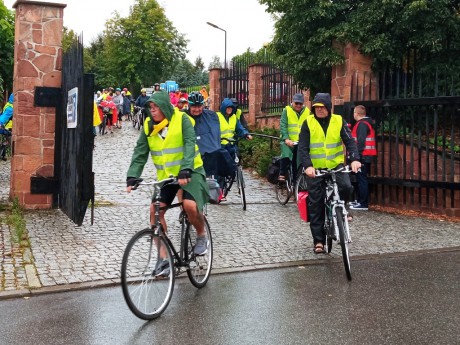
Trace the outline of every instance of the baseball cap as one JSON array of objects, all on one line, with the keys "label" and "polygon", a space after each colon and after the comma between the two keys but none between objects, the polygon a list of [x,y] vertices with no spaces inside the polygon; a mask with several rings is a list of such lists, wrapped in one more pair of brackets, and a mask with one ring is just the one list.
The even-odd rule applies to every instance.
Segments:
[{"label": "baseball cap", "polygon": [[302,105],[305,101],[303,94],[299,93],[298,93],[293,96],[293,102],[296,103],[302,103]]}]

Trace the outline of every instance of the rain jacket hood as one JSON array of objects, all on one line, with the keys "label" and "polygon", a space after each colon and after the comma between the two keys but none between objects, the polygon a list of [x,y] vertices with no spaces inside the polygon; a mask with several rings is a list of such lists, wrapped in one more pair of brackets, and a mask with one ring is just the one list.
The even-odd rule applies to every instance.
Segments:
[{"label": "rain jacket hood", "polygon": [[314,98],[312,102],[312,112],[315,113],[314,108],[314,104],[317,103],[322,103],[326,107],[328,111],[328,115],[331,115],[332,104],[331,97],[329,93],[317,93]]},{"label": "rain jacket hood", "polygon": [[224,115],[226,115],[226,108],[231,107],[233,108],[232,114],[235,114],[236,112],[236,108],[231,100],[232,99],[226,98],[222,101],[220,108],[220,112]]},{"label": "rain jacket hood", "polygon": [[165,92],[164,91],[160,91],[152,94],[152,95],[149,99],[145,104],[144,106],[145,110],[149,115],[151,118],[150,107],[149,105],[151,101],[152,102],[156,104],[160,109],[165,116],[168,121],[171,121],[172,116],[174,112],[174,108],[170,101],[169,95]]},{"label": "rain jacket hood", "polygon": [[10,103],[14,103],[14,94],[12,94],[14,93],[10,94],[8,102]]}]

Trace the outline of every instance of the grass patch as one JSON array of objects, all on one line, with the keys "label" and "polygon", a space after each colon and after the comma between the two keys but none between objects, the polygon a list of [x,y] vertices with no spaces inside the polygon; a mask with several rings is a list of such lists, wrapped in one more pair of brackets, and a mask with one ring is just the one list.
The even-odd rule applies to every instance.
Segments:
[{"label": "grass patch", "polygon": [[10,214],[6,216],[6,223],[14,229],[12,236],[14,241],[19,244],[23,247],[28,247],[29,244],[26,227],[26,223],[24,217],[23,209],[19,203],[18,198],[14,198]]}]

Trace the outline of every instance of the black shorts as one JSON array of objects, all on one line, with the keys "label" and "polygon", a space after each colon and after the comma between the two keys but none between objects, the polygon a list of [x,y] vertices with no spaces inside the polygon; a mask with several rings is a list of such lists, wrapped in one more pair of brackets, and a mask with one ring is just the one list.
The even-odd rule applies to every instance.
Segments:
[{"label": "black shorts", "polygon": [[[164,186],[161,190],[160,195],[160,202],[164,203],[168,205],[171,205],[177,193],[180,188],[180,185],[176,184],[169,184]],[[184,190],[183,191],[182,199],[185,200],[191,200],[195,201],[195,200],[191,194]]]}]

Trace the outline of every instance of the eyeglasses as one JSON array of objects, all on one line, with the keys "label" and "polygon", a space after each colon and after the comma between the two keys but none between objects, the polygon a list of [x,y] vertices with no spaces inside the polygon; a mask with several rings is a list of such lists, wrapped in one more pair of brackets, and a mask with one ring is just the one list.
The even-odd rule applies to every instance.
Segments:
[{"label": "eyeglasses", "polygon": [[293,104],[298,105],[302,105],[304,104],[300,102],[296,102]]}]

